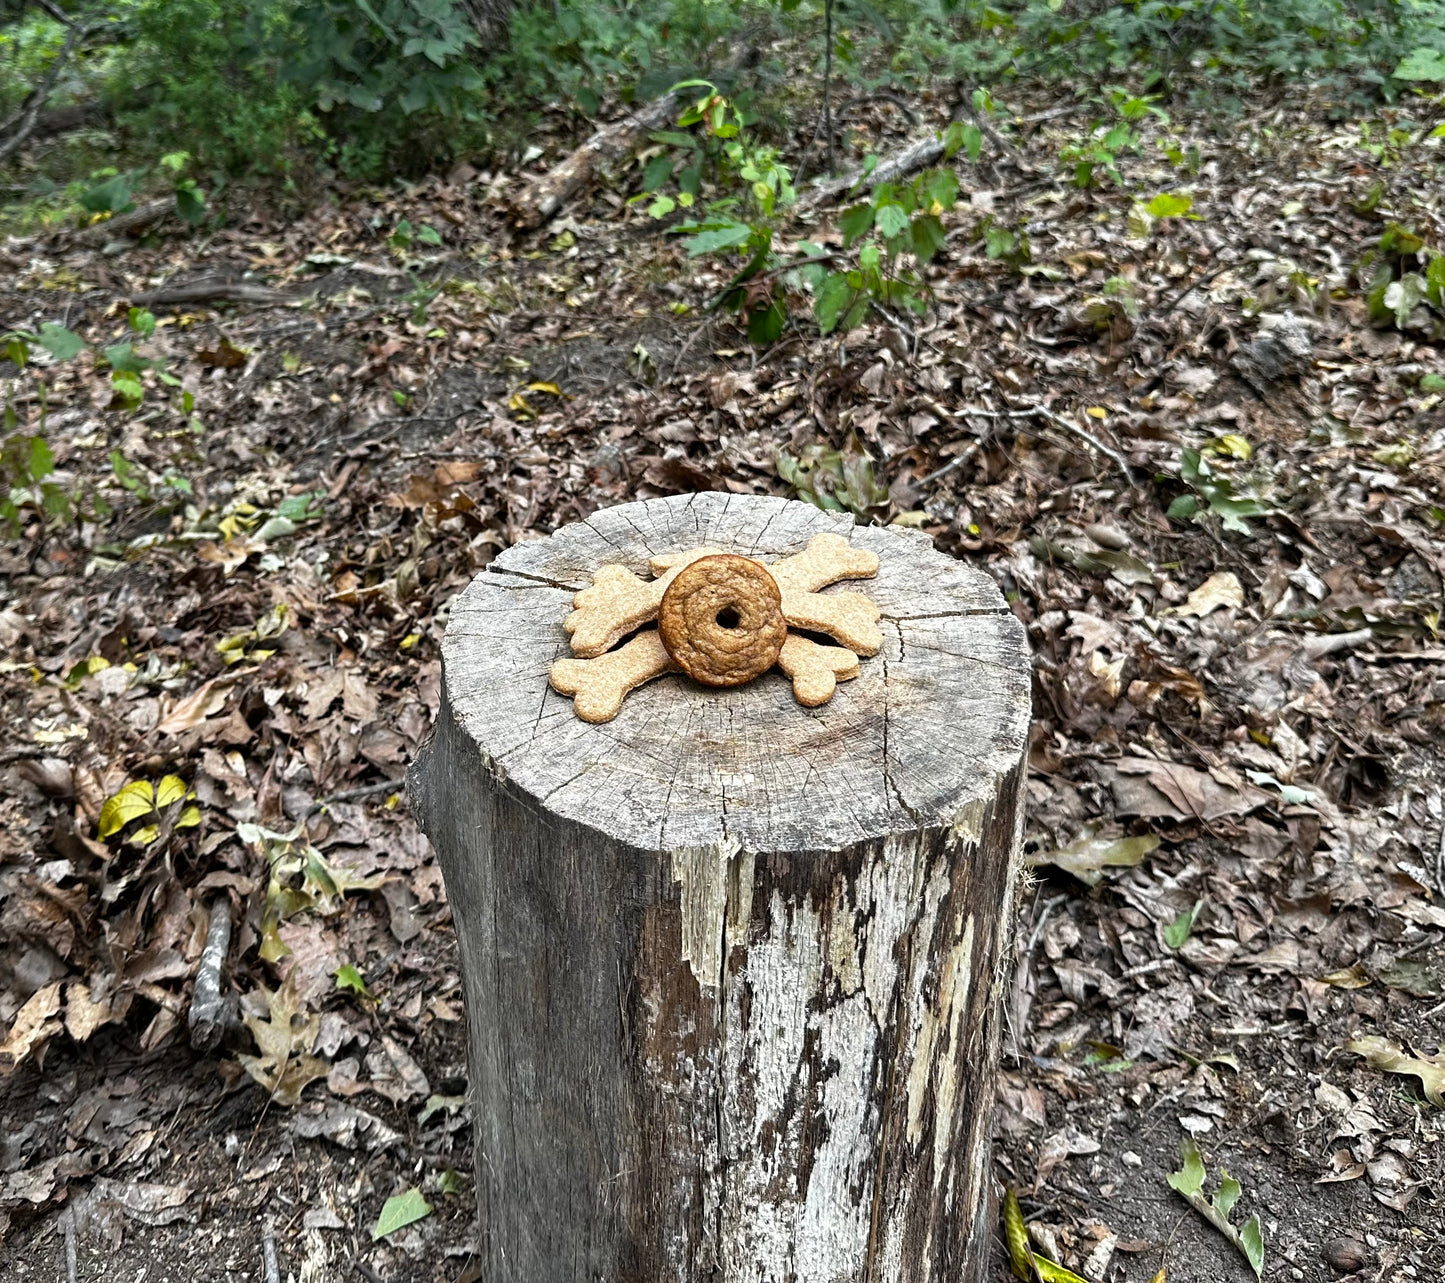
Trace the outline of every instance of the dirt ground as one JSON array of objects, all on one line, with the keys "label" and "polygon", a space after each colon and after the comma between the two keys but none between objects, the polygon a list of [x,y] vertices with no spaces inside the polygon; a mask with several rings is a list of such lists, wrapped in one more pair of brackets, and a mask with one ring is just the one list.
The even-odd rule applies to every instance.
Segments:
[{"label": "dirt ground", "polygon": [[[1215,1188],[1224,1169],[1243,1187],[1233,1224],[1258,1214],[1268,1279],[1428,1280],[1445,1268],[1445,752],[1445,405],[1445,321],[1422,306],[1398,324],[1372,324],[1358,267],[1396,221],[1441,245],[1439,140],[1380,153],[1381,127],[1424,133],[1401,106],[1365,129],[1339,102],[1259,102],[1243,119],[1150,119],[1117,184],[1077,189],[1058,153],[1087,126],[1043,92],[1021,93],[978,165],[959,162],[964,192],[923,318],[875,318],[841,340],[800,323],[763,353],[706,304],[723,284],[623,204],[624,176],[532,236],[510,231],[500,204],[509,179],[478,164],[403,190],[347,190],[301,216],[237,198],[225,224],[195,235],[167,225],[137,241],[85,244],[69,225],[11,234],[0,246],[4,325],[62,322],[98,347],[126,336],[128,303],[167,286],[247,280],[284,292],[275,303],[151,302],[158,326],[136,349],[181,380],[192,407],[150,367],[140,410],[117,403],[109,369],[89,356],[0,371],[22,425],[40,423],[80,515],[57,525],[30,509],[0,553],[0,697],[9,734],[0,757],[0,1022],[11,1069],[0,1082],[0,1264],[9,1278],[82,1281],[257,1280],[275,1279],[472,1283],[469,1129],[456,950],[439,873],[399,785],[436,712],[447,603],[497,550],[619,501],[698,489],[787,494],[776,452],[869,520],[910,522],[995,576],[1029,632],[1036,659],[1028,841],[1035,877],[1024,899],[997,1112],[998,1185],[1016,1190],[1038,1251],[1093,1280],[1246,1280],[1247,1261],[1166,1183],[1192,1138]],[[193,1051],[185,1027],[211,915],[219,901],[233,931],[221,988],[231,1007],[218,1048]],[[106,799],[173,776],[194,794],[103,836]],[[1201,217],[1130,227],[1136,196],[1183,186]],[[395,1234],[372,1239],[386,1199],[415,1188],[432,1211]],[[860,146],[897,146],[903,122],[884,111],[859,122]],[[1026,232],[1027,260],[988,257],[989,224]],[[1346,1045],[1365,1036],[1419,1059],[1392,1072]],[[393,242],[401,218],[442,229],[437,252]],[[1187,174],[1165,160],[1166,145],[1198,156]],[[826,212],[808,239],[841,242]],[[993,1277],[1008,1274],[1000,1227]]]}]

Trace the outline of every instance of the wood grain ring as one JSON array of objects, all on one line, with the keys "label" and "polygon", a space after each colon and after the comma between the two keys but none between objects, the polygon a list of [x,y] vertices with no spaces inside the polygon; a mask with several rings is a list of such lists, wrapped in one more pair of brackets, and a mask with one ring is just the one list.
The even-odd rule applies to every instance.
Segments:
[{"label": "wood grain ring", "polygon": [[657,624],[663,645],[675,664],[695,680],[717,688],[744,684],[765,672],[775,664],[787,635],[780,590],[763,564],[733,553],[702,557],[679,572],[663,594]]}]

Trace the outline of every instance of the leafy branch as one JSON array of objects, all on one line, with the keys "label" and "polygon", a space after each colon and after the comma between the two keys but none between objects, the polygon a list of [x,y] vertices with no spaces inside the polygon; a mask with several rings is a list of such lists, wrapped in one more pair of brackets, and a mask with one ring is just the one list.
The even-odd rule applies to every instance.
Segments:
[{"label": "leafy branch", "polygon": [[1258,1215],[1253,1215],[1243,1226],[1236,1228],[1228,1217],[1243,1192],[1239,1182],[1222,1169],[1220,1184],[1212,1196],[1206,1199],[1203,1193],[1206,1170],[1197,1145],[1190,1139],[1182,1144],[1183,1165],[1180,1171],[1167,1174],[1168,1185],[1187,1200],[1191,1207],[1212,1225],[1245,1257],[1258,1278],[1262,1278],[1264,1259],[1263,1235]]}]

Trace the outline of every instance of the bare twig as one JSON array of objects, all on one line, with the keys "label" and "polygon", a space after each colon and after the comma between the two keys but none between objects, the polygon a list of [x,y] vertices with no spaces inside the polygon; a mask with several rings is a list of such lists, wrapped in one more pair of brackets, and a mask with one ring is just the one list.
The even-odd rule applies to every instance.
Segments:
[{"label": "bare twig", "polygon": [[1076,436],[1115,464],[1129,485],[1133,487],[1138,484],[1124,456],[1118,451],[1102,442],[1087,430],[1041,405],[1033,405],[1019,409],[998,411],[970,408],[959,411],[962,415],[977,415],[990,418],[1022,419],[1036,416]]},{"label": "bare twig", "polygon": [[339,792],[317,800],[312,803],[308,814],[313,814],[335,803],[349,801],[385,792],[401,792],[404,788],[404,780],[386,780]]},{"label": "bare twig", "polygon": [[262,1244],[263,1263],[265,1283],[280,1283],[280,1274],[278,1262],[274,1227],[268,1222],[263,1229]]},{"label": "bare twig", "polygon": [[0,160],[3,160],[23,145],[35,128],[44,104],[48,99],[63,68],[77,44],[91,29],[87,26],[70,23],[64,43],[41,82],[31,93],[14,117],[0,128]]},{"label": "bare twig", "polygon": [[228,951],[232,927],[229,897],[223,892],[213,900],[210,908],[208,930],[196,976],[188,1019],[191,1046],[197,1051],[211,1051],[219,1044],[226,1025],[225,1001],[222,986],[222,970]]},{"label": "bare twig", "polygon": [[978,442],[972,442],[965,450],[946,464],[931,472],[919,480],[918,485],[923,486],[930,485],[949,475],[963,466],[975,456],[980,448]]},{"label": "bare twig", "polygon": [[1211,284],[1217,278],[1238,265],[1232,262],[1221,264],[1204,277],[1191,283],[1172,297],[1162,308],[1158,314],[1160,316],[1167,315],[1190,293]]},{"label": "bare twig", "polygon": [[73,1206],[67,1208],[61,1217],[61,1222],[64,1239],[67,1283],[78,1283],[78,1270],[76,1236],[74,1211]]}]

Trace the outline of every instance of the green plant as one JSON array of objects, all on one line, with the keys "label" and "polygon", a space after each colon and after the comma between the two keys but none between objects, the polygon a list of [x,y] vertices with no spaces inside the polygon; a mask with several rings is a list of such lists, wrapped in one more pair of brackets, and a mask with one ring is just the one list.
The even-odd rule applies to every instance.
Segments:
[{"label": "green plant", "polygon": [[992,215],[985,215],[980,221],[973,235],[983,237],[986,256],[992,260],[1001,261],[1016,269],[1020,268],[1031,261],[1031,248],[1026,232],[1022,225],[1016,229],[1010,229],[997,222]]},{"label": "green plant", "polygon": [[779,477],[790,486],[796,497],[828,511],[849,511],[861,518],[869,518],[870,511],[888,503],[888,489],[876,480],[872,459],[853,440],[844,452],[819,444],[806,447],[798,457],[780,449],[774,459]]},{"label": "green plant", "polygon": [[1169,115],[1155,105],[1157,95],[1135,96],[1118,87],[1106,90],[1105,100],[1118,118],[1112,122],[1096,122],[1085,137],[1060,149],[1060,162],[1071,170],[1072,179],[1076,186],[1083,188],[1098,186],[1101,173],[1117,185],[1122,183],[1116,160],[1125,151],[1136,152],[1140,151],[1140,138],[1133,126],[1152,114],[1168,125]]},{"label": "green plant", "polygon": [[[21,430],[13,386],[8,390],[0,446],[0,522],[13,534],[19,532],[22,510],[33,509],[48,520],[65,521],[81,514],[92,520],[106,515],[110,508],[99,494],[89,489],[68,490],[55,479],[54,458],[46,436],[47,408],[46,384],[40,378],[35,381],[39,410],[34,431]],[[181,381],[166,371],[164,361],[140,356],[133,341],[126,340],[106,346],[93,355],[111,370],[112,399],[108,408],[136,412],[145,400],[144,374],[150,370],[163,385],[179,389]],[[0,356],[22,371],[29,365],[33,348],[40,347],[56,361],[71,361],[89,350],[83,339],[61,324],[45,321],[36,332],[17,330],[0,335]],[[153,479],[116,449],[109,456],[114,482],[124,490],[147,502],[154,497],[157,486],[185,496],[193,492],[189,480],[171,469]],[[155,315],[142,308],[129,309],[128,326],[139,342],[151,337],[156,327]],[[200,430],[191,393],[182,389],[173,406],[193,432]]]},{"label": "green plant", "polygon": [[[930,170],[907,182],[876,184],[867,200],[852,205],[839,219],[845,251],[837,254],[811,242],[800,242],[801,257],[786,262],[772,251],[776,223],[796,198],[788,169],[780,163],[776,150],[758,142],[750,130],[751,116],[708,82],[686,82],[705,91],[679,118],[679,126],[693,132],[663,131],[653,136],[659,147],[646,161],[642,193],[633,200],[650,200],[649,215],[666,219],[679,208],[697,211],[694,218],[670,229],[686,235],[689,256],[718,255],[742,259],[742,265],[713,304],[744,316],[751,341],[762,345],[777,340],[787,322],[787,288],[806,286],[812,290],[814,316],[823,334],[858,325],[873,304],[921,313],[927,298],[914,266],[927,263],[946,242],[941,216],[956,204],[959,182],[951,169]],[[943,139],[946,157],[965,147],[976,157],[980,142],[977,127],[952,124]],[[863,173],[870,174],[877,157],[870,157]]]},{"label": "green plant", "polygon": [[[1219,518],[1224,529],[1247,535],[1252,531],[1245,518],[1267,515],[1272,509],[1259,499],[1239,492],[1230,476],[1221,470],[1218,463],[1211,463],[1203,451],[1186,447],[1182,452],[1179,477],[1190,489],[1190,493],[1182,494],[1170,504],[1166,514],[1172,519],[1182,521],[1199,520],[1206,512]],[[1229,456],[1233,451],[1226,447],[1209,451],[1218,460]]]},{"label": "green plant", "polygon": [[[814,312],[822,333],[857,326],[872,303],[922,313],[927,305],[924,286],[916,271],[902,262],[907,255],[916,266],[928,263],[944,245],[947,237],[940,216],[955,207],[959,181],[952,169],[929,170],[907,183],[879,183],[868,200],[846,210],[839,220],[846,248],[858,247],[855,264],[828,273],[819,262],[804,269],[815,289]],[[822,254],[821,247],[804,244],[805,251]],[[951,140],[948,145],[957,150],[958,142]]]},{"label": "green plant", "polygon": [[[1420,234],[1397,223],[1391,223],[1374,246],[1361,258],[1360,273],[1367,278],[1365,296],[1371,320],[1377,325],[1407,328],[1417,307],[1425,306],[1445,318],[1445,253],[1427,243]],[[1437,333],[1445,330],[1437,321],[1433,328]]]},{"label": "green plant", "polygon": [[408,250],[416,243],[439,248],[443,243],[440,233],[430,225],[424,224],[414,230],[408,219],[403,218],[398,222],[394,231],[388,238],[388,243],[394,248],[400,250]]},{"label": "green plant", "polygon": [[[688,236],[686,247],[690,257],[718,254],[743,256],[744,265],[714,304],[744,316],[750,338],[758,344],[772,343],[781,333],[786,320],[785,304],[776,291],[777,261],[772,250],[775,217],[796,200],[790,169],[782,164],[775,149],[760,143],[749,128],[753,120],[743,107],[719,93],[710,81],[687,81],[673,88],[698,88],[704,91],[679,117],[677,130],[660,131],[652,137],[662,149],[648,159],[639,200],[652,198],[647,210],[654,219],[668,218],[679,208],[698,212],[696,218],[676,224],[671,230]],[[704,182],[709,183],[716,196],[704,192]]]},{"label": "green plant", "polygon": [[1262,1278],[1264,1262],[1263,1234],[1258,1215],[1251,1216],[1242,1226],[1236,1228],[1230,1221],[1230,1215],[1243,1192],[1240,1183],[1222,1169],[1219,1187],[1207,1200],[1202,1192],[1207,1174],[1201,1155],[1193,1140],[1186,1140],[1182,1146],[1182,1169],[1167,1175],[1168,1185],[1177,1192],[1245,1257],[1258,1278]]}]

